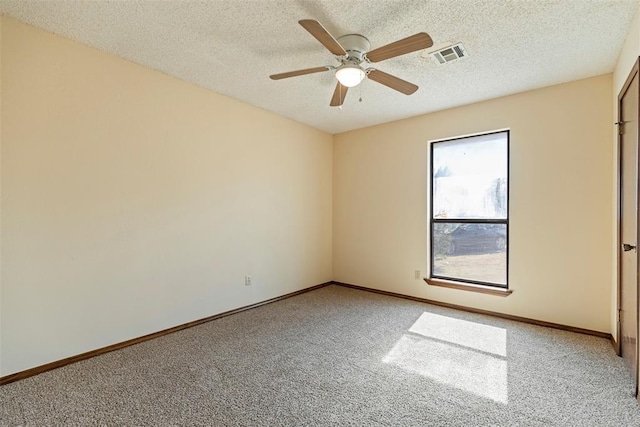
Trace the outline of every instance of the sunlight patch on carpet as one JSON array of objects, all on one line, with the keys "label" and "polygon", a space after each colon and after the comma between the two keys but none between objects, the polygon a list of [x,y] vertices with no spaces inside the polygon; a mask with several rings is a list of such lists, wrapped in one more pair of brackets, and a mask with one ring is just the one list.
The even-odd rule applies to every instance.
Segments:
[{"label": "sunlight patch on carpet", "polygon": [[505,329],[429,313],[424,313],[398,341],[384,358],[383,362],[432,379],[440,383],[504,404],[508,404],[506,345],[506,333]]}]

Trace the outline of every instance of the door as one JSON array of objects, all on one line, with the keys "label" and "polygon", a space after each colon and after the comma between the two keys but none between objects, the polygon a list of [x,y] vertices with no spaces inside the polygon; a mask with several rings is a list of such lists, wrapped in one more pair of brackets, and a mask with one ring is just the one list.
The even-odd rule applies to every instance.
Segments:
[{"label": "door", "polygon": [[620,345],[619,350],[635,382],[635,393],[637,397],[638,385],[638,251],[636,247],[638,243],[638,104],[639,85],[638,64],[637,62],[619,97],[619,124],[620,180],[620,221],[619,240],[621,244],[619,258],[620,262],[619,271],[619,317],[618,334]]}]

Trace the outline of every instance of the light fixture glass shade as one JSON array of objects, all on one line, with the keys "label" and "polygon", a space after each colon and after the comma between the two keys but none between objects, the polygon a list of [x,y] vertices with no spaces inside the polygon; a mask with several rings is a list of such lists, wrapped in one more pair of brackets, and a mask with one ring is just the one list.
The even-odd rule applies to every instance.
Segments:
[{"label": "light fixture glass shade", "polygon": [[359,67],[355,65],[345,65],[336,70],[335,75],[339,82],[344,86],[348,87],[352,87],[356,86],[363,80],[365,76],[365,72]]}]

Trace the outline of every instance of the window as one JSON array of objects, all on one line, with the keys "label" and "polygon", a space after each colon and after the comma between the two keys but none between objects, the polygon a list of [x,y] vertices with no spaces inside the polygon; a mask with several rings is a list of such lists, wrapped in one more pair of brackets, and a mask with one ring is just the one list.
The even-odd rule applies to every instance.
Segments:
[{"label": "window", "polygon": [[431,215],[430,252],[431,256],[430,283],[435,279],[507,289],[508,285],[508,211],[509,131],[501,131],[481,135],[431,142]]}]

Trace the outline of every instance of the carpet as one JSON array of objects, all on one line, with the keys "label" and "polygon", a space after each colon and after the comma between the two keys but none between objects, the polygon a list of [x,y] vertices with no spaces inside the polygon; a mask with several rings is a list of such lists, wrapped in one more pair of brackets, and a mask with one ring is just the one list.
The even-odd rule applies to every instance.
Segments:
[{"label": "carpet", "polygon": [[139,426],[190,425],[223,426],[640,426],[640,410],[632,394],[632,379],[606,339],[546,328],[332,285],[220,319],[0,387],[0,426],[116,425]]}]

